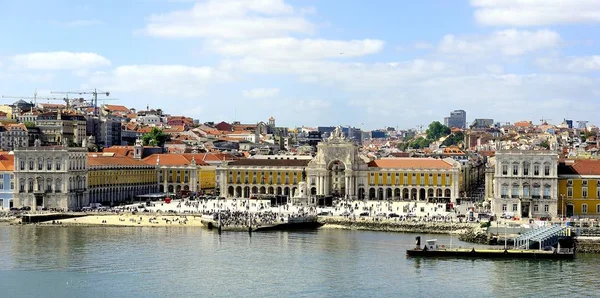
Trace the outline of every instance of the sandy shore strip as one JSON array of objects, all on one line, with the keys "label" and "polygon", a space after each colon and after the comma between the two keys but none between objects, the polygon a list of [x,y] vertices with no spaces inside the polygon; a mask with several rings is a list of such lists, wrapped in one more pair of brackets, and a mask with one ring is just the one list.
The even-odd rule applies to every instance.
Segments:
[{"label": "sandy shore strip", "polygon": [[[99,225],[110,226],[128,226],[161,227],[202,227],[201,218],[189,215],[185,216],[173,215],[158,215],[122,214],[120,215],[90,215],[82,217],[60,220],[61,225],[84,225],[95,226]],[[50,222],[42,222],[42,224],[52,224],[51,220]]]}]

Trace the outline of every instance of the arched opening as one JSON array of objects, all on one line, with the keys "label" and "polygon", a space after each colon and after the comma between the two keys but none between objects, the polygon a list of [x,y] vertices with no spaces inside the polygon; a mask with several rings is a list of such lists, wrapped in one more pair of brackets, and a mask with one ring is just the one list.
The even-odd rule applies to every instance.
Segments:
[{"label": "arched opening", "polygon": [[185,185],[183,189],[186,191],[189,191],[189,186],[187,185]]},{"label": "arched opening", "polygon": [[408,188],[404,188],[402,192],[403,192],[403,195],[402,196],[404,200],[409,200],[409,190]]},{"label": "arched opening", "polygon": [[281,187],[277,187],[276,192],[277,195],[281,195],[282,193],[282,188]]},{"label": "arched opening", "polygon": [[338,160],[335,160],[330,163],[327,168],[329,177],[330,185],[329,184],[331,190],[330,193],[335,196],[341,196],[346,194],[347,185],[345,185],[345,168],[346,170],[345,164]]},{"label": "arched opening", "polygon": [[268,187],[268,194],[274,194],[274,188],[272,187]]},{"label": "arched opening", "polygon": [[316,187],[312,187],[311,190],[311,195],[316,195],[317,194],[317,190]]},{"label": "arched opening", "polygon": [[427,197],[429,198],[433,198],[434,196],[434,190],[432,189],[428,189],[427,192],[428,192]]},{"label": "arched opening", "polygon": [[426,190],[424,189],[420,189],[419,192],[419,200],[423,201],[426,200]]},{"label": "arched opening", "polygon": [[169,185],[168,187],[168,191],[169,193],[173,193],[174,192],[174,188],[173,185]]},{"label": "arched opening", "polygon": [[254,187],[252,187],[251,195],[255,195],[258,194],[258,189],[255,185]]},{"label": "arched opening", "polygon": [[394,191],[394,198],[395,200],[399,200],[401,197],[401,192],[400,188],[395,188]]},{"label": "arched opening", "polygon": [[243,197],[246,198],[250,197],[250,188],[251,187],[248,186],[244,187],[244,190]]},{"label": "arched opening", "polygon": [[242,188],[241,186],[237,186],[236,189],[236,197],[242,197]]},{"label": "arched opening", "polygon": [[377,199],[379,200],[383,200],[383,192],[384,194],[383,188],[379,188],[378,190]]},{"label": "arched opening", "polygon": [[228,189],[228,194],[227,192],[228,196],[232,197],[233,195],[234,197],[234,188],[233,186],[229,186]]},{"label": "arched opening", "polygon": [[439,188],[436,190],[436,197],[441,197],[439,198],[443,197],[443,190]]},{"label": "arched opening", "polygon": [[451,191],[450,189],[446,189],[445,191],[445,195],[443,195],[447,198],[450,198],[451,196]]},{"label": "arched opening", "polygon": [[[177,185],[176,187],[176,191],[179,192],[181,191],[181,185]],[[233,191],[232,192],[233,194]]]},{"label": "arched opening", "polygon": [[376,192],[374,188],[370,188],[369,191],[369,199],[371,199],[371,200],[375,198],[376,194]]},{"label": "arched opening", "polygon": [[391,188],[387,188],[389,189],[386,189],[386,197],[388,200],[392,199],[393,195],[393,190]]},{"label": "arched opening", "polygon": [[360,189],[359,187],[358,194],[358,199],[360,200],[364,200],[365,196],[365,189],[361,187]]},{"label": "arched opening", "polygon": [[264,186],[260,187],[260,191],[259,189],[260,194],[266,194],[266,188]]},{"label": "arched opening", "polygon": [[290,188],[288,187],[284,187],[283,190],[283,194],[289,197],[290,195]]}]

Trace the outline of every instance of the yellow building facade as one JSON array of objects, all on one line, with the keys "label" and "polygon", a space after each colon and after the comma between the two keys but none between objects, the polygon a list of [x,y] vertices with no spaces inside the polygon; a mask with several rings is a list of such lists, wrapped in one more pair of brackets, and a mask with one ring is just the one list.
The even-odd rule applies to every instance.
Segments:
[{"label": "yellow building facade", "polygon": [[88,156],[88,183],[90,203],[113,204],[124,201],[130,201],[134,200],[136,196],[158,192],[158,177],[155,167],[144,163],[138,160],[113,153],[90,153]]},{"label": "yellow building facade", "polygon": [[149,165],[155,165],[158,177],[159,185],[159,191],[163,192],[186,195],[190,193],[196,193],[200,194],[209,193],[214,193],[216,185],[216,166],[214,166],[202,161],[205,156],[204,154],[187,153],[185,154],[154,154],[144,158],[143,162]]},{"label": "yellow building facade", "polygon": [[559,207],[559,214],[568,217],[600,217],[600,160],[568,160],[560,164],[558,169]]}]

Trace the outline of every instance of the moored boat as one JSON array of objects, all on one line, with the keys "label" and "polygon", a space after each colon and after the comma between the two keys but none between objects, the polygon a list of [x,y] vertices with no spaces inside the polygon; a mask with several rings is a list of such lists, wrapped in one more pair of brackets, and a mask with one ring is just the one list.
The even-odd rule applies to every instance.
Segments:
[{"label": "moored boat", "polygon": [[420,237],[418,237],[415,249],[406,249],[407,256],[414,257],[447,257],[470,258],[491,258],[514,259],[540,259],[565,260],[574,259],[575,255],[574,248],[554,248],[550,250],[514,249],[481,249],[447,248],[443,245],[438,245],[436,239],[431,240],[427,240],[425,245],[421,248],[420,241]]}]

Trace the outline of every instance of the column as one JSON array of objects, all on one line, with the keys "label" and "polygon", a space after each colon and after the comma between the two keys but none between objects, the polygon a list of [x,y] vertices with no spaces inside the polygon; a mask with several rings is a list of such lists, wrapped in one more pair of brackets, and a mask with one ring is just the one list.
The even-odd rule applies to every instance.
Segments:
[{"label": "column", "polygon": [[344,186],[345,188],[345,192],[346,198],[350,193],[350,185],[349,180],[350,182],[350,178],[346,173],[345,178],[345,182]]},{"label": "column", "polygon": [[325,194],[325,177],[321,174],[320,180],[321,180],[320,194],[323,195]]},{"label": "column", "polygon": [[325,194],[330,194],[331,192],[331,178],[329,174],[328,173],[326,177],[325,175]]},{"label": "column", "polygon": [[316,186],[317,190],[316,194],[319,195],[320,195],[321,180],[319,179],[322,177],[318,176],[316,178]]},{"label": "column", "polygon": [[352,198],[355,194],[354,186],[355,188],[354,179],[356,178],[351,176],[350,179],[350,188],[349,186],[350,191],[349,193]]}]

